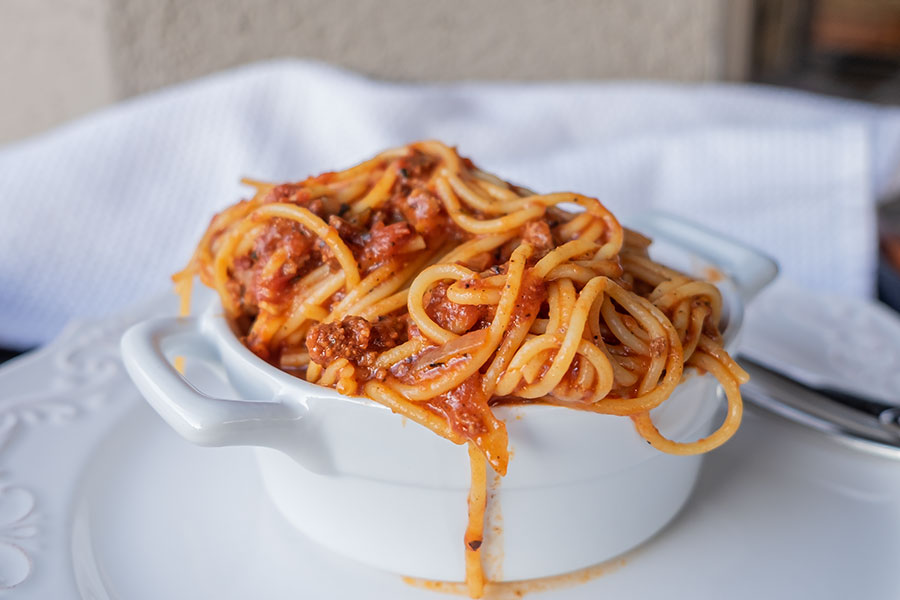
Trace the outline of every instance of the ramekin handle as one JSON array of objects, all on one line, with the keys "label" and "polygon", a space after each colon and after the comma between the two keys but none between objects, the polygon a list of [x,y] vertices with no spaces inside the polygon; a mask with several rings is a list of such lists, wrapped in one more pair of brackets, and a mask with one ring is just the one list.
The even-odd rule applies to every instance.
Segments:
[{"label": "ramekin handle", "polygon": [[778,270],[777,262],[754,248],[681,218],[663,213],[647,213],[632,221],[636,230],[649,236],[671,242],[709,261],[732,279],[742,300],[746,303],[754,297],[777,276]]},{"label": "ramekin handle", "polygon": [[125,331],[121,341],[121,350],[125,366],[131,378],[143,395],[168,424],[188,441],[205,446],[240,445],[262,445],[259,440],[270,438],[272,431],[282,425],[291,426],[302,417],[302,410],[275,398],[271,401],[252,402],[215,398],[201,392],[187,381],[167,359],[167,354],[175,354],[218,361],[219,357],[215,342],[203,328],[201,319],[196,317],[155,318],[138,324]]}]

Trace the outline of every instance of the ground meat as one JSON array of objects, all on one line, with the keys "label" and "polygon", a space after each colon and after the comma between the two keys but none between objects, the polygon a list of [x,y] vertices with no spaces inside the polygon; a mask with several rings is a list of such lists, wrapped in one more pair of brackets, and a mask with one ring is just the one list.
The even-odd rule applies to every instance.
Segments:
[{"label": "ground meat", "polygon": [[398,162],[398,179],[402,185],[411,180],[422,180],[426,178],[437,163],[437,158],[415,150],[408,156],[401,158]]},{"label": "ground meat", "polygon": [[485,315],[485,307],[478,305],[467,305],[457,304],[449,300],[446,295],[449,284],[445,282],[437,283],[431,290],[425,304],[426,313],[440,326],[457,334],[462,334],[472,329]]},{"label": "ground meat", "polygon": [[355,363],[367,350],[371,334],[371,325],[367,320],[360,317],[352,316],[344,318],[340,323],[321,323],[312,326],[307,335],[306,343],[311,360],[325,367],[338,358],[345,358]]},{"label": "ground meat", "polygon": [[321,198],[316,198],[311,195],[309,190],[305,183],[290,183],[279,185],[273,188],[267,197],[265,201],[274,202],[283,202],[295,204],[306,208],[318,216],[324,218],[328,210]]},{"label": "ground meat", "polygon": [[388,225],[384,225],[380,220],[372,225],[370,231],[350,223],[340,217],[332,215],[328,220],[329,225],[337,230],[340,237],[347,244],[363,271],[368,271],[374,266],[384,263],[399,252],[403,251],[416,234],[407,222],[403,221]]},{"label": "ground meat", "polygon": [[331,215],[328,219],[328,223],[331,227],[335,228],[343,241],[354,250],[354,254],[358,253],[362,248],[368,237],[368,231],[363,228],[356,225],[352,224],[341,217],[336,215]]},{"label": "ground meat", "polygon": [[263,262],[277,249],[283,249],[287,254],[288,260],[299,263],[308,259],[308,251],[313,244],[311,234],[300,224],[290,219],[274,218],[269,224],[265,230],[256,238],[250,258],[256,261]]},{"label": "ground meat", "polygon": [[383,318],[373,324],[362,317],[350,316],[337,323],[320,323],[312,326],[307,334],[306,344],[312,361],[322,366],[326,366],[340,358],[346,358],[356,366],[372,366],[378,354],[406,341],[406,318],[390,317]]},{"label": "ground meat", "polygon": [[435,232],[439,232],[450,223],[439,199],[434,196],[433,191],[428,189],[428,179],[436,164],[436,159],[419,152],[415,152],[399,160],[397,166],[397,179],[388,202],[379,207],[373,214],[372,225],[378,222],[389,224],[400,222],[408,222],[417,232],[426,236]]},{"label": "ground meat", "polygon": [[444,225],[446,220],[441,203],[436,197],[426,190],[414,190],[402,201],[397,202],[399,209],[405,218],[418,233],[428,234]]},{"label": "ground meat", "polygon": [[[236,258],[231,267],[231,276],[229,282],[229,289],[238,304],[242,306],[247,313],[255,314],[260,301],[276,304],[283,302],[293,283],[320,263],[322,257],[313,250],[316,246],[316,240],[299,224],[291,220],[276,218],[271,221],[255,241],[252,250],[246,255]],[[279,269],[267,276],[263,276],[263,272],[272,255],[279,250],[284,253],[284,260]]]},{"label": "ground meat", "polygon": [[522,233],[522,241],[527,243],[534,247],[535,254],[542,255],[548,253],[554,246],[554,244],[549,225],[542,221],[530,221],[523,226]]},{"label": "ground meat", "polygon": [[378,321],[374,323],[371,335],[369,348],[380,352],[394,347],[408,340],[407,331],[408,315],[396,316],[380,317]]},{"label": "ground meat", "polygon": [[372,228],[358,258],[361,268],[366,269],[374,265],[383,263],[404,249],[416,235],[408,222],[400,222],[389,225],[384,225],[377,222]]}]

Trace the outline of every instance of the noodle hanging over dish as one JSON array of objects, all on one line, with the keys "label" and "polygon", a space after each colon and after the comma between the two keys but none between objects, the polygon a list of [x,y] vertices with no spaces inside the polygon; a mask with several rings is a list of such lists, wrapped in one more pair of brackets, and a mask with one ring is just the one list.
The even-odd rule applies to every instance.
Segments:
[{"label": "noodle hanging over dish", "polygon": [[[217,291],[227,315],[252,353],[289,373],[346,394],[367,396],[457,444],[468,443],[472,470],[468,527],[465,534],[466,578],[471,596],[480,597],[484,583],[480,555],[486,499],[486,463],[503,476],[509,461],[506,427],[491,410],[497,404],[535,402],[631,418],[638,433],[661,452],[698,455],[726,442],[739,427],[743,408],[738,386],[749,378],[724,349],[719,328],[723,300],[715,286],[663,266],[649,258],[650,239],[626,228],[596,199],[573,193],[537,194],[486,173],[448,146],[429,140],[390,150],[352,168],[281,185],[244,180],[257,189],[253,198],[235,204],[214,217],[187,267],[173,277],[186,314],[194,275]],[[689,366],[717,377],[727,397],[726,419],[714,433],[698,441],[680,442],[667,439],[655,428],[649,413],[669,397]]]}]

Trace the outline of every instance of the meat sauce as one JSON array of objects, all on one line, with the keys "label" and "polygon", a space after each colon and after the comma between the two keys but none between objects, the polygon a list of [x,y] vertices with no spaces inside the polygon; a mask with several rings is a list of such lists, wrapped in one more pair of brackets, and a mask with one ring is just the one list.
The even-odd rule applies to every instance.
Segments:
[{"label": "meat sauce", "polygon": [[[385,317],[373,323],[359,316],[349,316],[336,323],[319,323],[310,328],[305,342],[312,361],[325,367],[338,358],[345,358],[358,367],[374,370],[375,360],[380,353],[406,341],[407,337],[406,317]],[[375,374],[367,378],[384,378],[385,373]]]},{"label": "meat sauce", "polygon": [[[333,181],[335,173],[326,173],[300,183],[275,186],[264,201],[289,203],[306,208],[333,228],[351,251],[358,264],[362,277],[399,255],[451,243],[460,243],[469,237],[451,221],[440,200],[426,185],[435,164],[434,159],[418,151],[401,160],[389,199],[376,209],[352,216],[347,206],[328,198],[315,197],[315,185]],[[287,311],[301,279],[323,264],[335,273],[340,267],[327,245],[294,220],[275,218],[260,225],[264,229],[257,235],[251,249],[232,263],[227,287],[240,311],[239,324],[252,323],[262,303]],[[384,379],[390,374],[374,365],[379,354],[421,334],[405,315],[384,317],[373,323],[359,316],[349,316],[337,322],[312,324],[305,335],[305,347],[311,361],[324,367],[343,357],[355,366],[359,380]],[[473,440],[495,428],[492,412],[486,410],[489,400],[482,387],[482,373],[476,373],[456,388],[422,404],[445,419],[454,430]],[[426,312],[440,326],[459,335],[488,327],[495,307],[457,304],[447,298],[448,283],[441,282],[432,287],[424,299]],[[512,322],[536,319],[547,294],[542,286],[524,285]],[[534,247],[533,263],[555,246],[549,223],[535,221],[524,226],[521,238]],[[518,239],[507,248],[474,257],[465,265],[487,276],[501,273]],[[265,359],[273,361],[290,348],[279,347],[262,351],[250,347]],[[324,304],[327,310],[340,301],[344,292],[338,292]],[[403,380],[403,365],[391,373]],[[302,370],[291,369],[294,373],[302,376]]]}]

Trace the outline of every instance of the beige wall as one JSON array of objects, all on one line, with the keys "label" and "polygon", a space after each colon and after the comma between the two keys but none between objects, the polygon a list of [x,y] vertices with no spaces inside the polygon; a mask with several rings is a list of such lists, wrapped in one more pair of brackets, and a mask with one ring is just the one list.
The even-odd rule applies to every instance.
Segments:
[{"label": "beige wall", "polygon": [[0,0],[0,72],[5,80],[16,82],[14,94],[0,94],[0,142],[19,138],[119,99],[250,61],[287,56],[315,58],[381,77],[400,80],[457,80],[464,79],[545,80],[631,78],[700,81],[742,76],[751,0],[447,0],[43,0]]},{"label": "beige wall", "polygon": [[116,98],[111,69],[105,0],[0,0],[0,143],[46,129],[69,118],[110,102]]}]

